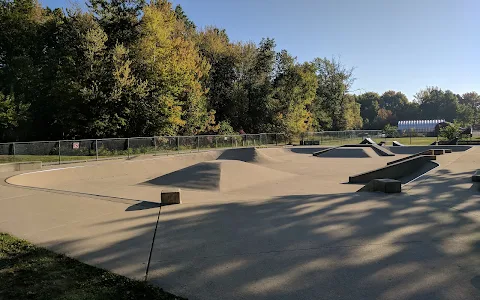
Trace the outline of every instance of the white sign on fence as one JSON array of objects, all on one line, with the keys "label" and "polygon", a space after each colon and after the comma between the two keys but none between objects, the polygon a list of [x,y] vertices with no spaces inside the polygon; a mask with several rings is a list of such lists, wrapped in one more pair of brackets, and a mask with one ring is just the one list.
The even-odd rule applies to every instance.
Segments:
[{"label": "white sign on fence", "polygon": [[79,142],[74,142],[73,145],[73,149],[79,149],[79,144],[80,146]]}]

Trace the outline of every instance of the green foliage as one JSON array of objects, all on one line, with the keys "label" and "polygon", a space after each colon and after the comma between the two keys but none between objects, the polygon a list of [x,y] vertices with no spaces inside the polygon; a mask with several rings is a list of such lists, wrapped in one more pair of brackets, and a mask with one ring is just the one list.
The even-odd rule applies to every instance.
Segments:
[{"label": "green foliage", "polygon": [[0,268],[0,298],[5,299],[112,299],[118,300],[145,299],[173,300],[181,298],[165,292],[161,289],[141,281],[132,280],[89,265],[84,264],[74,259],[43,249],[4,233],[0,233],[0,257],[1,261]]},{"label": "green foliage", "polygon": [[316,69],[318,84],[316,96],[316,101],[317,121],[321,128],[335,130],[343,130],[347,128],[347,122],[344,116],[344,112],[342,109],[346,101],[346,96],[354,81],[353,70],[345,67],[338,61],[334,59],[320,58],[316,58],[313,63]]},{"label": "green foliage", "polygon": [[299,63],[293,55],[284,50],[277,51],[274,39],[264,38],[257,44],[250,42],[232,42],[224,29],[213,27],[198,29],[179,4],[174,9],[168,0],[89,0],[86,12],[78,9],[54,10],[41,7],[37,0],[0,0],[0,71],[0,140],[66,139],[137,136],[229,133],[243,130],[248,133],[272,131],[296,135],[309,130],[381,129],[387,124],[394,125],[400,120],[433,119],[455,120],[465,126],[477,123],[480,117],[480,96],[475,92],[458,95],[436,88],[428,88],[416,94],[416,102],[409,102],[405,95],[396,91],[387,91],[381,95],[371,92],[355,96],[350,93],[354,80],[353,69],[345,66],[337,59],[316,58],[311,62]]},{"label": "green foliage", "polygon": [[17,128],[21,122],[26,120],[26,116],[29,106],[28,104],[19,103],[15,103],[13,95],[9,95],[5,96],[0,92],[0,135],[6,134],[8,130],[11,130]]},{"label": "green foliage", "polygon": [[458,137],[459,136],[460,126],[459,124],[455,123],[448,123],[448,125],[440,129],[439,136],[447,140],[451,140]]},{"label": "green foliage", "polygon": [[397,127],[389,124],[388,124],[384,126],[383,132],[389,137],[393,137],[397,136]]},{"label": "green foliage", "polygon": [[220,121],[218,125],[219,126],[218,130],[218,134],[223,135],[232,135],[237,134],[233,128],[228,121],[224,120],[225,121]]},{"label": "green foliage", "polygon": [[415,96],[416,99],[420,105],[421,114],[423,118],[428,119],[444,119],[447,121],[451,122],[455,119],[458,107],[458,100],[457,96],[448,90],[444,91],[437,87],[428,87],[428,88],[417,93]]}]

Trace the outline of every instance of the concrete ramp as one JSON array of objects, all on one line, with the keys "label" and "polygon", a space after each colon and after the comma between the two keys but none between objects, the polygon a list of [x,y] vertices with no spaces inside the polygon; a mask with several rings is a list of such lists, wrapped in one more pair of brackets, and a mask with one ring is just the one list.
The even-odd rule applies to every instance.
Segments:
[{"label": "concrete ramp", "polygon": [[366,138],[361,142],[359,143],[364,145],[367,144],[373,145],[371,144],[376,144],[376,142],[375,142],[370,138]]},{"label": "concrete ramp", "polygon": [[279,161],[270,156],[265,153],[259,149],[253,147],[249,148],[231,149],[224,150],[217,159],[222,160],[233,160],[246,162],[257,163],[266,163],[277,162]]},{"label": "concrete ramp", "polygon": [[378,155],[383,156],[394,156],[396,155],[387,149],[387,148],[380,146],[376,144],[371,144],[370,146]]},{"label": "concrete ramp", "polygon": [[405,146],[401,143],[397,141],[394,141],[393,140],[392,145],[398,147],[402,147]]},{"label": "concrete ramp", "polygon": [[140,184],[146,184],[158,186],[164,186],[181,188],[185,189],[217,191],[226,192],[234,190],[246,188],[268,182],[285,180],[297,175],[289,173],[271,169],[259,165],[236,160],[216,160],[199,163],[147,181]]},{"label": "concrete ramp", "polygon": [[393,164],[377,169],[363,173],[352,176],[351,175],[349,179],[349,183],[367,183],[371,181],[371,180],[385,178],[395,179],[410,178],[406,181],[410,181],[412,174],[416,175],[420,170],[424,170],[424,165],[431,165],[433,168],[439,165],[431,161],[436,159],[436,156],[423,155],[415,157]]},{"label": "concrete ramp", "polygon": [[314,155],[318,157],[331,158],[369,158],[378,156],[376,152],[369,147],[337,147],[339,148],[328,149],[330,150]]}]

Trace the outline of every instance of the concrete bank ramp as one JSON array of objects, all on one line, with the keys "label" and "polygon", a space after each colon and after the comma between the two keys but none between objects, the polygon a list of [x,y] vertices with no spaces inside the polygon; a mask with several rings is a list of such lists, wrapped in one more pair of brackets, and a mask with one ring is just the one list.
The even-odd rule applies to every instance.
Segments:
[{"label": "concrete bank ramp", "polygon": [[471,146],[451,145],[428,145],[424,146],[412,146],[394,147],[396,146],[386,147],[386,148],[390,150],[392,153],[397,154],[410,155],[425,151],[432,149],[449,149],[453,151],[451,152],[462,152],[467,150],[471,148]]},{"label": "concrete bank ramp", "polygon": [[349,177],[349,183],[367,183],[375,179],[385,178],[396,179],[401,180],[403,184],[410,181],[414,178],[438,166],[439,165],[431,160],[436,160],[436,156],[422,155],[423,156],[418,156],[393,164],[387,166]]},{"label": "concrete bank ramp", "polygon": [[370,138],[366,138],[361,142],[359,143],[362,144],[376,144],[376,142],[375,142]]},{"label": "concrete bank ramp", "polygon": [[318,157],[331,158],[365,158],[378,157],[378,155],[372,148],[368,147],[338,147],[330,150],[314,155]]},{"label": "concrete bank ramp", "polygon": [[237,160],[216,160],[212,161],[202,162],[147,181],[141,184],[146,184],[160,186],[166,186],[190,189],[202,190],[219,191],[225,192],[257,185],[268,182],[285,180],[295,176],[294,174],[271,169],[259,165]]},{"label": "concrete bank ramp", "polygon": [[225,150],[219,155],[217,159],[222,160],[233,160],[246,162],[257,163],[266,163],[277,162],[279,161],[267,154],[261,149],[253,148],[254,147],[250,148],[230,149]]}]

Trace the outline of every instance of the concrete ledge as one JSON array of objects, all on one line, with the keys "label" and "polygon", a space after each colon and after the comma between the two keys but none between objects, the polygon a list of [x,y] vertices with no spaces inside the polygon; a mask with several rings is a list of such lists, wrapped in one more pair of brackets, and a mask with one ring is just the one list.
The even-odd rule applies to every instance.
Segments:
[{"label": "concrete ledge", "polygon": [[480,182],[480,170],[477,170],[472,177],[472,182]]},{"label": "concrete ledge", "polygon": [[16,162],[12,163],[0,164],[0,172],[11,172],[20,171],[37,170],[42,168],[42,162],[40,161],[33,161],[31,162]]},{"label": "concrete ledge", "polygon": [[385,148],[376,144],[346,144],[340,146],[329,148],[319,151],[313,153],[313,156],[319,156],[322,154],[335,149],[346,147],[369,147],[373,149],[378,155],[383,156],[396,156],[392,152]]},{"label": "concrete ledge", "polygon": [[421,169],[424,165],[428,163],[432,160],[436,160],[436,156],[424,155],[420,155],[394,164],[388,165],[384,167],[349,177],[349,183],[367,183],[371,181],[371,180],[384,178],[399,179],[406,176],[410,175],[415,172]]},{"label": "concrete ledge", "polygon": [[394,193],[400,193],[401,191],[401,183],[399,180],[389,179],[375,179],[371,181],[358,191],[359,192],[373,192]]},{"label": "concrete ledge", "polygon": [[441,155],[445,154],[445,150],[443,149],[432,149],[433,153],[433,155]]},{"label": "concrete ledge", "polygon": [[442,155],[447,153],[451,153],[451,150],[449,149],[429,149],[424,151],[410,155],[406,157],[401,158],[393,161],[387,162],[387,165],[390,165],[398,163],[415,157],[422,156],[431,156]]},{"label": "concrete ledge", "polygon": [[343,147],[344,146],[336,146],[338,147],[333,147],[329,148],[314,152],[313,155],[314,156],[320,156],[320,155],[329,151]]},{"label": "concrete ledge", "polygon": [[405,154],[409,155],[425,151],[432,149],[440,149],[447,150],[447,149],[453,152],[462,152],[467,150],[471,148],[473,146],[466,146],[444,145],[440,145],[414,146],[406,145],[408,146],[399,147],[391,146],[387,147],[390,151],[396,154]]},{"label": "concrete ledge", "polygon": [[174,204],[181,204],[180,189],[171,189],[167,190],[162,190],[161,195],[161,204],[169,205]]}]

